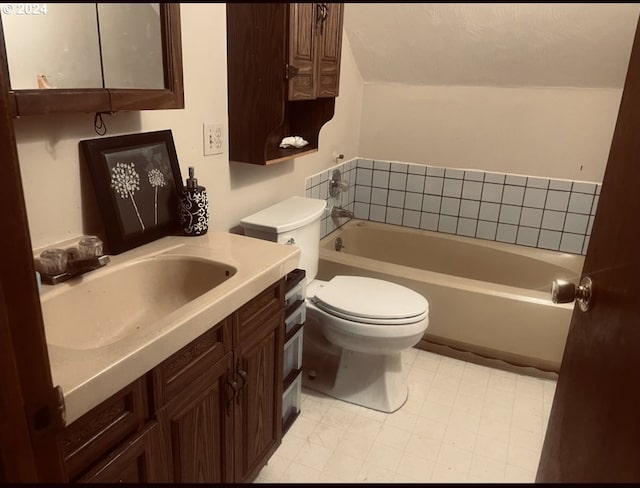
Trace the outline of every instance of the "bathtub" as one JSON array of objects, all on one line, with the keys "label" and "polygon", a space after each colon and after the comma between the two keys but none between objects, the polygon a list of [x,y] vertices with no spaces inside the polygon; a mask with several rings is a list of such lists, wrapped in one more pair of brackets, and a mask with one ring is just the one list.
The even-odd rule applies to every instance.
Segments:
[{"label": "bathtub", "polygon": [[[372,222],[353,219],[321,240],[320,258],[317,279],[328,280],[337,275],[358,275],[382,279],[406,286],[423,295],[430,303],[429,326],[418,348],[441,347],[518,366],[549,372],[559,371],[574,304],[552,304],[550,297],[551,282],[555,279],[576,280],[580,275],[584,260],[583,256]],[[343,247],[339,252],[335,248],[336,238],[341,238]]]}]

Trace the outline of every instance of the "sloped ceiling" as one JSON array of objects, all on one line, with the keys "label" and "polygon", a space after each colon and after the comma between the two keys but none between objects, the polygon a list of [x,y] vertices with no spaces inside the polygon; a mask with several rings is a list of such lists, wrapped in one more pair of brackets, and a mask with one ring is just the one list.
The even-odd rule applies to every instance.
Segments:
[{"label": "sloped ceiling", "polygon": [[387,82],[420,85],[535,86],[619,88],[623,86],[632,42],[640,10],[639,3],[616,4],[606,3],[561,4],[545,3],[512,4],[492,3],[346,3],[344,24],[355,58],[365,82]]}]

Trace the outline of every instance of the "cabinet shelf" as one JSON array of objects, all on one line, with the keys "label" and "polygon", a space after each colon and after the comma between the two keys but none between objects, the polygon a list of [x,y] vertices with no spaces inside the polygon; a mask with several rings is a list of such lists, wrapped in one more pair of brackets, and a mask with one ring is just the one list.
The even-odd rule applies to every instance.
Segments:
[{"label": "cabinet shelf", "polygon": [[[264,165],[273,164],[314,153],[318,150],[319,133],[323,125],[333,117],[335,109],[335,98],[338,94],[343,8],[343,4],[290,3],[227,3],[227,52],[229,139],[229,160],[239,162]],[[299,135],[309,143],[301,148],[279,148],[282,138]]]}]

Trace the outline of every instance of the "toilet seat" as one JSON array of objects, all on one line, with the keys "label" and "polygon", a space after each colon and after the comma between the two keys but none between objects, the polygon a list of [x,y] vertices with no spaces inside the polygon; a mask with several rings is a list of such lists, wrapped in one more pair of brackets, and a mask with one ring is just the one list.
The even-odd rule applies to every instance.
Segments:
[{"label": "toilet seat", "polygon": [[424,320],[428,315],[428,302],[423,296],[407,288],[397,284],[377,279],[355,276],[336,276],[316,291],[312,299],[317,308],[331,315],[350,321],[374,325],[399,325],[412,324]]}]

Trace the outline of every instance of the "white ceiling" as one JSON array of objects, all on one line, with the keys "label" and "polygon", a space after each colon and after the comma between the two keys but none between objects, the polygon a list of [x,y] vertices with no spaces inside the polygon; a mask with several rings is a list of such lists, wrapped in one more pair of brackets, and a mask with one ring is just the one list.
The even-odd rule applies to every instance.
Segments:
[{"label": "white ceiling", "polygon": [[344,24],[355,58],[365,82],[386,82],[422,85],[553,86],[622,88],[624,81],[632,42],[640,10],[640,3],[613,4],[609,3],[558,4],[544,3],[500,4],[496,3],[346,3]]}]

